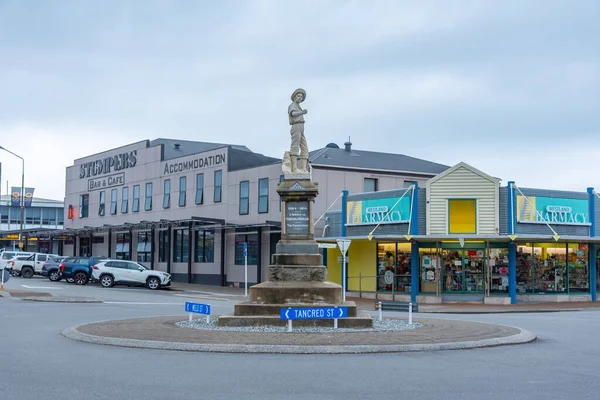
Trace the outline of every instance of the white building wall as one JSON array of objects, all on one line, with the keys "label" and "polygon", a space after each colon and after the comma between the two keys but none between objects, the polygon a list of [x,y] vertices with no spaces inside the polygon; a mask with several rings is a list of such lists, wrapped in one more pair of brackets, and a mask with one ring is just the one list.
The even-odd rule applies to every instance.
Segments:
[{"label": "white building wall", "polygon": [[434,181],[427,184],[427,235],[443,234],[448,234],[448,199],[477,199],[477,234],[499,234],[498,205],[499,183],[486,178],[465,167],[461,167]]}]

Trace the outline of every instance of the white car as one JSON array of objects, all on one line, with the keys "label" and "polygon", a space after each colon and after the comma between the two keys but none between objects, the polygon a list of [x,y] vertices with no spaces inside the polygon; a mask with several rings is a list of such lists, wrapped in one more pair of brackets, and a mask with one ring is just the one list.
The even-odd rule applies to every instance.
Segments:
[{"label": "white car", "polygon": [[136,262],[123,260],[104,260],[95,264],[92,268],[92,279],[99,281],[102,287],[111,287],[116,284],[134,285],[145,286],[150,289],[155,290],[171,284],[171,275],[161,271],[151,270]]},{"label": "white car", "polygon": [[18,251],[3,250],[0,254],[0,269],[9,268],[8,261],[14,258],[22,256],[29,256],[33,253]]}]

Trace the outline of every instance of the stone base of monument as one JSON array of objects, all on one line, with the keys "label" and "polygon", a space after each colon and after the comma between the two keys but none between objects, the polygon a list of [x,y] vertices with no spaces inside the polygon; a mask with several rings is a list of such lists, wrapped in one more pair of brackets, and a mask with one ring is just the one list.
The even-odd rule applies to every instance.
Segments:
[{"label": "stone base of monument", "polygon": [[[327,281],[327,269],[322,264],[322,257],[319,253],[318,245],[314,240],[312,207],[317,191],[317,185],[309,179],[302,177],[291,179],[286,175],[284,181],[280,183],[277,190],[282,200],[282,238],[277,244],[268,272],[268,281],[249,288],[249,301],[235,305],[234,316],[220,316],[217,323],[220,326],[285,326],[287,322],[280,320],[280,308],[327,307],[348,307],[348,317],[338,319],[338,328],[372,328],[372,319],[368,313],[359,312],[354,302],[342,302],[342,286]],[[313,320],[298,320],[293,322],[294,326],[333,326],[333,319],[317,319]]]}]

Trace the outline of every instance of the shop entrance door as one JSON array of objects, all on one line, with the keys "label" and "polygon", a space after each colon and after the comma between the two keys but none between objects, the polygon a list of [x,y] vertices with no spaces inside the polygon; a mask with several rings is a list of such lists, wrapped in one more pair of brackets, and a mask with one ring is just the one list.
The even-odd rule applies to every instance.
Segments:
[{"label": "shop entrance door", "polygon": [[464,250],[443,250],[443,288],[445,292],[456,293],[484,292],[485,288],[485,263],[484,250]]}]

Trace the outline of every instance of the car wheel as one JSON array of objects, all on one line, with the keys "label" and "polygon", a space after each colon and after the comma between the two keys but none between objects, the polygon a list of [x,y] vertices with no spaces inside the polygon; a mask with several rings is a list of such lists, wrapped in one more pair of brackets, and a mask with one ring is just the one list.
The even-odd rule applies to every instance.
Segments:
[{"label": "car wheel", "polygon": [[26,267],[22,269],[21,273],[23,278],[27,278],[28,279],[33,277],[34,273],[33,269],[29,267]]},{"label": "car wheel", "polygon": [[113,286],[114,284],[114,280],[112,276],[108,275],[102,275],[100,278],[100,283],[102,287],[109,288]]},{"label": "car wheel", "polygon": [[55,281],[59,281],[60,279],[60,275],[59,277],[58,271],[50,271],[48,274],[48,276],[49,280],[54,282]]},{"label": "car wheel", "polygon": [[88,280],[88,275],[82,272],[78,272],[80,273],[76,273],[74,277],[74,281],[76,285],[83,285],[87,284]]},{"label": "car wheel", "polygon": [[158,278],[154,277],[150,277],[147,281],[147,287],[152,290],[155,290],[160,288],[160,281]]},{"label": "car wheel", "polygon": [[20,271],[12,270],[10,272],[11,276],[16,277],[20,276],[21,275]]},{"label": "car wheel", "polygon": [[74,282],[74,278],[68,277],[70,278],[66,278],[66,280],[68,283],[72,283]]}]

